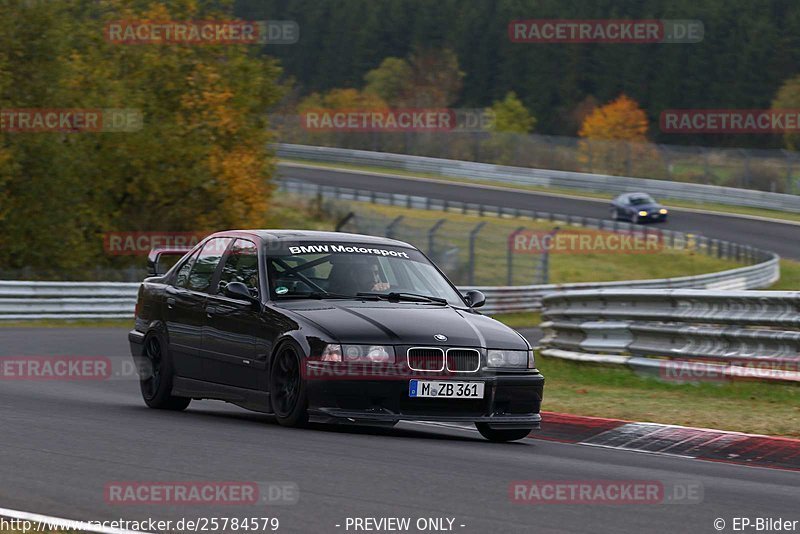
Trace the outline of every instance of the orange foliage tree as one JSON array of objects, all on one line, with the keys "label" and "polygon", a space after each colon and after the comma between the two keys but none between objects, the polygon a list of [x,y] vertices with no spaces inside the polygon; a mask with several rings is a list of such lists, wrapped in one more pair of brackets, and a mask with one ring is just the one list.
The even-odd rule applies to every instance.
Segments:
[{"label": "orange foliage tree", "polygon": [[586,116],[578,133],[583,140],[579,145],[581,162],[588,165],[590,172],[607,172],[613,174],[630,173],[634,160],[643,158],[649,150],[647,144],[648,118],[635,100],[623,94],[612,102],[596,108]]}]

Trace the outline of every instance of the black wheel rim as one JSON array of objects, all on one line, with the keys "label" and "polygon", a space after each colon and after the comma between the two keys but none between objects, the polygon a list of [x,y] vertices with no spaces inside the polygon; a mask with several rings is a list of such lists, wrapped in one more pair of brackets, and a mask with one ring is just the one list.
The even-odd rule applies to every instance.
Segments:
[{"label": "black wheel rim", "polygon": [[273,408],[277,415],[284,417],[289,416],[294,410],[299,397],[300,387],[300,381],[299,362],[297,357],[293,350],[288,349],[281,352],[274,363],[275,367],[273,373],[273,386],[275,394],[275,405]]},{"label": "black wheel rim", "polygon": [[142,391],[147,399],[153,399],[156,395],[160,386],[161,376],[162,353],[160,344],[155,337],[150,337],[145,345],[145,357],[149,364],[150,369],[143,369],[147,374],[141,381]]}]

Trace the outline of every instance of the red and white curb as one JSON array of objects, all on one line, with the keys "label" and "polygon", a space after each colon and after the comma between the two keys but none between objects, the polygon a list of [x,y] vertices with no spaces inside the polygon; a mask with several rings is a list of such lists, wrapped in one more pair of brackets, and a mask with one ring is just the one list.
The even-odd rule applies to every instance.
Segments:
[{"label": "red and white curb", "polygon": [[[542,412],[542,428],[529,434],[528,439],[543,440],[678,457],[786,470],[800,470],[800,440],[794,439],[719,430],[613,419],[548,412]],[[426,426],[457,429],[477,432],[473,425],[429,422],[412,422]]]},{"label": "red and white curb", "polygon": [[780,469],[800,470],[800,440],[719,430],[639,422],[547,412],[542,412],[542,430],[531,433],[530,438],[632,451],[645,452],[704,460]]}]

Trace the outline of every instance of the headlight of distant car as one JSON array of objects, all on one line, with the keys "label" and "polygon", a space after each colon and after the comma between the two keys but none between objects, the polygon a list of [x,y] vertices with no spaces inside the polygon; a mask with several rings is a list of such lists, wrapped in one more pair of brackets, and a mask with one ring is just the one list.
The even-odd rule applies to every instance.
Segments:
[{"label": "headlight of distant car", "polygon": [[531,351],[508,350],[497,350],[489,350],[487,359],[488,367],[505,368],[527,368],[532,361],[532,355]]},{"label": "headlight of distant car", "polygon": [[648,212],[644,210],[642,210],[638,212],[639,217],[640,216],[647,216],[648,214]]},{"label": "headlight of distant car", "polygon": [[663,215],[668,213],[668,210],[663,208],[659,210],[659,213]]},{"label": "headlight of distant car", "polygon": [[321,361],[336,362],[348,362],[352,363],[365,362],[383,363],[388,362],[394,362],[394,346],[368,345],[351,345],[327,344],[322,352]]}]

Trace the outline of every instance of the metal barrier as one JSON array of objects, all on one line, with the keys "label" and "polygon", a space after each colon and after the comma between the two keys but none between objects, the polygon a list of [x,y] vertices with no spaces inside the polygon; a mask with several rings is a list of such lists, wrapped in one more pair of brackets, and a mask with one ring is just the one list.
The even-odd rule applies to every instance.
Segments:
[{"label": "metal barrier", "polygon": [[94,282],[54,282],[8,281],[1,280],[0,285],[0,319],[11,320],[50,319],[65,319],[132,318],[140,283]]},{"label": "metal barrier", "polygon": [[719,186],[651,179],[518,167],[381,152],[288,144],[280,144],[276,146],[278,157],[329,163],[371,166],[412,172],[454,177],[468,181],[495,182],[510,185],[521,185],[551,187],[610,194],[640,191],[646,191],[657,197],[795,212],[800,212],[800,196]]},{"label": "metal barrier", "polygon": [[742,291],[714,291],[651,289],[643,290],[600,289],[589,291],[573,291],[554,293],[543,298],[544,335],[539,352],[545,356],[577,361],[624,365],[672,381],[682,382],[743,379],[800,382],[800,292]]}]

